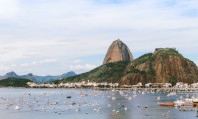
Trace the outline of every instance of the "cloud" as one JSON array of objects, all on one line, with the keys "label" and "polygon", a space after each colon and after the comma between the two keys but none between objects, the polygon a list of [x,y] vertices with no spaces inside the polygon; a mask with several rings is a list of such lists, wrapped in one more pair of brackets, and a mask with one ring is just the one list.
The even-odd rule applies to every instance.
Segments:
[{"label": "cloud", "polygon": [[73,71],[77,71],[82,70],[87,71],[93,69],[97,67],[98,66],[90,64],[86,64],[84,65],[70,65],[69,69]]},{"label": "cloud", "polygon": [[47,59],[39,61],[39,64],[46,64],[53,63],[57,62],[57,59]]},{"label": "cloud", "polygon": [[23,67],[26,67],[31,65],[28,63],[24,63],[20,65]]},{"label": "cloud", "polygon": [[55,63],[59,60],[55,59],[44,59],[46,60],[41,60],[37,62],[38,61],[34,61],[30,63],[24,63],[20,65],[23,67],[32,66],[39,65],[48,64]]},{"label": "cloud", "polygon": [[82,61],[80,60],[74,60],[73,64],[74,63],[80,63]]},{"label": "cloud", "polygon": [[10,67],[16,67],[16,64],[11,64]]},{"label": "cloud", "polygon": [[[133,54],[141,52],[152,52],[157,47],[174,47],[186,54],[192,53],[193,56],[198,55],[198,39],[197,41],[198,33],[198,15],[196,11],[198,11],[198,0],[173,0],[175,1],[167,0],[119,0],[117,1],[111,0],[107,2],[104,0],[75,0],[37,1],[15,0],[0,0],[0,65],[4,66],[4,64],[16,64],[20,66],[21,62],[27,62],[31,66],[37,66],[48,63],[56,63],[62,59],[66,61],[70,61],[70,63],[78,63],[79,65],[74,65],[72,66],[85,67],[85,63],[90,64],[89,58],[83,61],[73,61],[85,56],[90,57],[98,55],[104,56],[109,46],[113,40],[120,38],[130,49]],[[41,61],[40,59],[45,59],[49,57],[55,57],[56,61],[45,60]],[[49,72],[49,74],[53,72],[46,68]],[[40,68],[34,70],[36,73]]]}]

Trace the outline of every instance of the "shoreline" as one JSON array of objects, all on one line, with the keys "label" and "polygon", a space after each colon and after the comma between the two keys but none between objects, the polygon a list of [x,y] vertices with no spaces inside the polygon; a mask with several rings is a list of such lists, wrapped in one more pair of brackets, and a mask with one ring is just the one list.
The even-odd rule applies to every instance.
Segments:
[{"label": "shoreline", "polygon": [[189,90],[198,90],[198,88],[33,88],[19,87],[0,87],[0,89],[3,88],[14,89],[12,88],[21,89],[85,89],[100,90],[168,90],[166,91],[171,90],[177,90],[182,91],[186,90],[184,91]]}]

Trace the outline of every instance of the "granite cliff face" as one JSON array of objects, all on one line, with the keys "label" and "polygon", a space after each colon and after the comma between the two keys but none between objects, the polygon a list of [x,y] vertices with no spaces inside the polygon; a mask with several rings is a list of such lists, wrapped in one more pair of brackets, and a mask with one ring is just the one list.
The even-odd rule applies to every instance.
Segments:
[{"label": "granite cliff face", "polygon": [[103,64],[114,62],[123,61],[131,61],[131,62],[133,61],[133,57],[132,54],[129,49],[123,42],[118,39],[119,40],[114,41],[109,48],[103,62]]},{"label": "granite cliff face", "polygon": [[130,85],[134,85],[138,83],[138,82],[142,82],[143,84],[148,83],[169,83],[167,82],[174,84],[177,82],[184,82],[189,83],[198,82],[198,70],[196,65],[191,61],[185,58],[174,49],[170,48],[166,48],[162,49],[156,49],[155,53],[150,53],[142,56],[134,61],[130,66],[126,69],[125,74],[120,81],[121,85],[127,84]]}]

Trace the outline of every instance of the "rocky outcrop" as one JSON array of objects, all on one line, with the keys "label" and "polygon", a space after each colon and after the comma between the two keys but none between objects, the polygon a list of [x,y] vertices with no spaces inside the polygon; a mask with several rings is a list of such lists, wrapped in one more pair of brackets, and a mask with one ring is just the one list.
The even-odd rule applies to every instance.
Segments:
[{"label": "rocky outcrop", "polygon": [[152,54],[151,53],[137,59],[134,62],[127,70],[122,78],[120,82],[122,85],[127,84],[134,85],[138,83],[138,82],[142,82],[143,84],[148,83],[169,83],[167,82],[174,84],[177,82],[183,82],[191,84],[191,83],[198,82],[198,70],[196,65],[191,61],[185,58],[174,49],[169,49],[165,48],[167,49],[160,49],[156,51]]},{"label": "rocky outcrop", "polygon": [[103,64],[114,62],[123,61],[131,61],[131,62],[133,61],[133,57],[132,54],[129,49],[123,42],[118,39],[119,40],[114,41],[109,48],[103,62]]}]

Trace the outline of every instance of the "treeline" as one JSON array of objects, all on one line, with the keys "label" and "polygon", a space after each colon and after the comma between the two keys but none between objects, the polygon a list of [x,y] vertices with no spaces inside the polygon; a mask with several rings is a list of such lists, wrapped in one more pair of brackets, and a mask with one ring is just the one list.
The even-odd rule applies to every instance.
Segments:
[{"label": "treeline", "polygon": [[28,84],[27,86],[27,82],[33,82],[28,79],[13,78],[9,78],[7,79],[0,80],[0,87],[24,87],[28,88],[29,86]]}]

